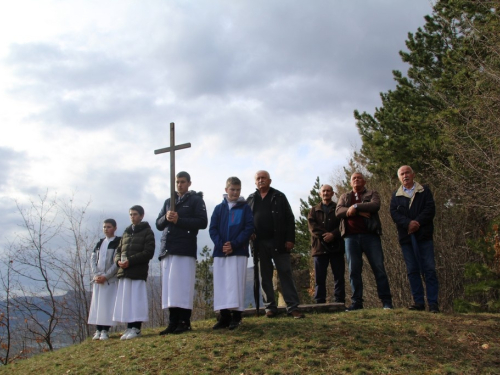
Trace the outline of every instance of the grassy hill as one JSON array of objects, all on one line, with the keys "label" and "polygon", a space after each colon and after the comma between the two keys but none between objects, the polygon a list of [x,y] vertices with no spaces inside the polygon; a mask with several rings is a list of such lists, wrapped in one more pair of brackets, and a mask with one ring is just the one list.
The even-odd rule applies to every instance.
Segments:
[{"label": "grassy hill", "polygon": [[243,325],[235,331],[215,331],[211,329],[214,321],[193,322],[193,332],[179,335],[158,336],[159,329],[143,331],[143,337],[128,341],[119,341],[119,333],[114,333],[110,340],[101,342],[88,340],[84,343],[41,355],[0,368],[0,374],[241,374],[439,374],[500,374],[500,315],[487,314],[449,315],[409,311],[401,309],[386,311],[379,309],[368,309],[349,313],[319,314],[308,314],[306,319],[296,320],[284,315],[271,319],[265,317],[244,319]]}]

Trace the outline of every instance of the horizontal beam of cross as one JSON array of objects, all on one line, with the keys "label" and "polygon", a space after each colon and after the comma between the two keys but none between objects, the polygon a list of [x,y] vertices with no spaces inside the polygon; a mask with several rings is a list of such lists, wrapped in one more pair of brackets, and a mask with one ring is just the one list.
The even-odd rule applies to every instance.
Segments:
[{"label": "horizontal beam of cross", "polygon": [[[191,143],[184,143],[186,144],[176,145],[173,149],[174,151],[183,149],[192,147],[191,146]],[[155,150],[154,149],[154,154],[159,154],[169,152],[171,151],[171,147],[165,147],[167,148],[163,148]]]}]

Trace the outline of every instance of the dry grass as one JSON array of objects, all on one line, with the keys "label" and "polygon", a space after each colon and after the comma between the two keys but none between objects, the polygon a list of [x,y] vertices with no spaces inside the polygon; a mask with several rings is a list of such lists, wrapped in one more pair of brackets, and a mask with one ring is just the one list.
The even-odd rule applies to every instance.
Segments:
[{"label": "dry grass", "polygon": [[309,314],[306,319],[296,320],[283,316],[274,319],[262,318],[247,318],[239,329],[232,331],[212,331],[213,321],[194,322],[192,332],[176,336],[158,336],[159,330],[144,330],[142,338],[121,342],[117,333],[104,342],[93,342],[89,339],[85,343],[34,357],[0,369],[0,373],[25,374],[264,374],[454,374],[491,374],[500,372],[500,316],[488,314],[463,315],[433,314],[398,309],[389,311],[371,309],[347,313],[325,314]]}]

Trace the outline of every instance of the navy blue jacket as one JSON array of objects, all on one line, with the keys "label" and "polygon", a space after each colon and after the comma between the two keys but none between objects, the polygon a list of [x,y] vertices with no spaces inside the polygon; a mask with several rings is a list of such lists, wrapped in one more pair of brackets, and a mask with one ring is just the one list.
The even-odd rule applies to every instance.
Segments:
[{"label": "navy blue jacket", "polygon": [[224,243],[230,241],[233,252],[227,256],[236,255],[249,256],[249,240],[254,230],[253,216],[250,208],[244,199],[237,202],[230,211],[226,198],[220,204],[216,206],[212,215],[210,223],[209,232],[211,238],[214,243],[213,257],[226,257],[222,250]]},{"label": "navy blue jacket", "polygon": [[435,204],[431,190],[427,187],[415,182],[415,191],[412,199],[405,193],[401,186],[397,191],[393,193],[390,205],[390,210],[391,216],[396,225],[398,233],[398,237],[400,244],[411,243],[411,238],[408,232],[408,228],[410,221],[415,220],[420,224],[420,229],[413,234],[416,236],[417,241],[425,241],[433,239],[433,229],[434,231],[433,221],[435,214]]},{"label": "navy blue jacket", "polygon": [[156,226],[158,230],[162,231],[160,260],[167,255],[177,255],[197,257],[197,235],[199,230],[207,227],[208,221],[205,204],[203,200],[203,192],[188,191],[176,204],[176,211],[178,215],[178,220],[176,224],[167,221],[165,217],[166,212],[170,209],[170,198],[165,201],[163,206],[156,221]]}]

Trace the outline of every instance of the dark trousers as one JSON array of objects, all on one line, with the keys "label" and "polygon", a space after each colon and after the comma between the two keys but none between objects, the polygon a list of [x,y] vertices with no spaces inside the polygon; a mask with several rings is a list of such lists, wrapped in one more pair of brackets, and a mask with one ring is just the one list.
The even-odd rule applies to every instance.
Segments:
[{"label": "dark trousers", "polygon": [[97,325],[96,328],[99,331],[108,331],[110,330],[110,326]]},{"label": "dark trousers", "polygon": [[328,270],[328,266],[330,265],[334,278],[334,298],[335,302],[345,303],[345,265],[344,252],[331,252],[333,253],[324,254],[314,257],[315,281],[315,293],[314,298],[317,303],[326,303],[326,282]]},{"label": "dark trousers", "polygon": [[384,257],[380,237],[374,234],[350,234],[345,237],[346,256],[349,267],[351,288],[352,290],[352,304],[363,306],[363,286],[362,275],[363,261],[362,254],[365,253],[375,277],[378,295],[382,303],[392,303],[392,298],[389,283],[384,265]]},{"label": "dark trousers", "polygon": [[407,268],[408,277],[413,298],[416,304],[424,304],[424,290],[421,275],[424,275],[424,280],[426,285],[427,297],[427,301],[429,305],[438,303],[438,281],[436,272],[433,241],[429,240],[427,241],[421,241],[414,244],[410,243],[401,245],[404,258]]},{"label": "dark trousers", "polygon": [[276,311],[277,307],[275,299],[273,281],[274,265],[276,268],[281,286],[283,297],[287,306],[287,313],[290,313],[298,308],[299,302],[299,297],[294,283],[291,262],[289,253],[280,253],[274,250],[274,240],[261,240],[258,242],[259,260],[259,265],[261,281],[262,295],[265,308],[266,311]]},{"label": "dark trousers", "polygon": [[139,331],[141,328],[142,322],[129,322],[131,323],[127,323],[127,327],[128,329],[133,328],[137,328]]}]

